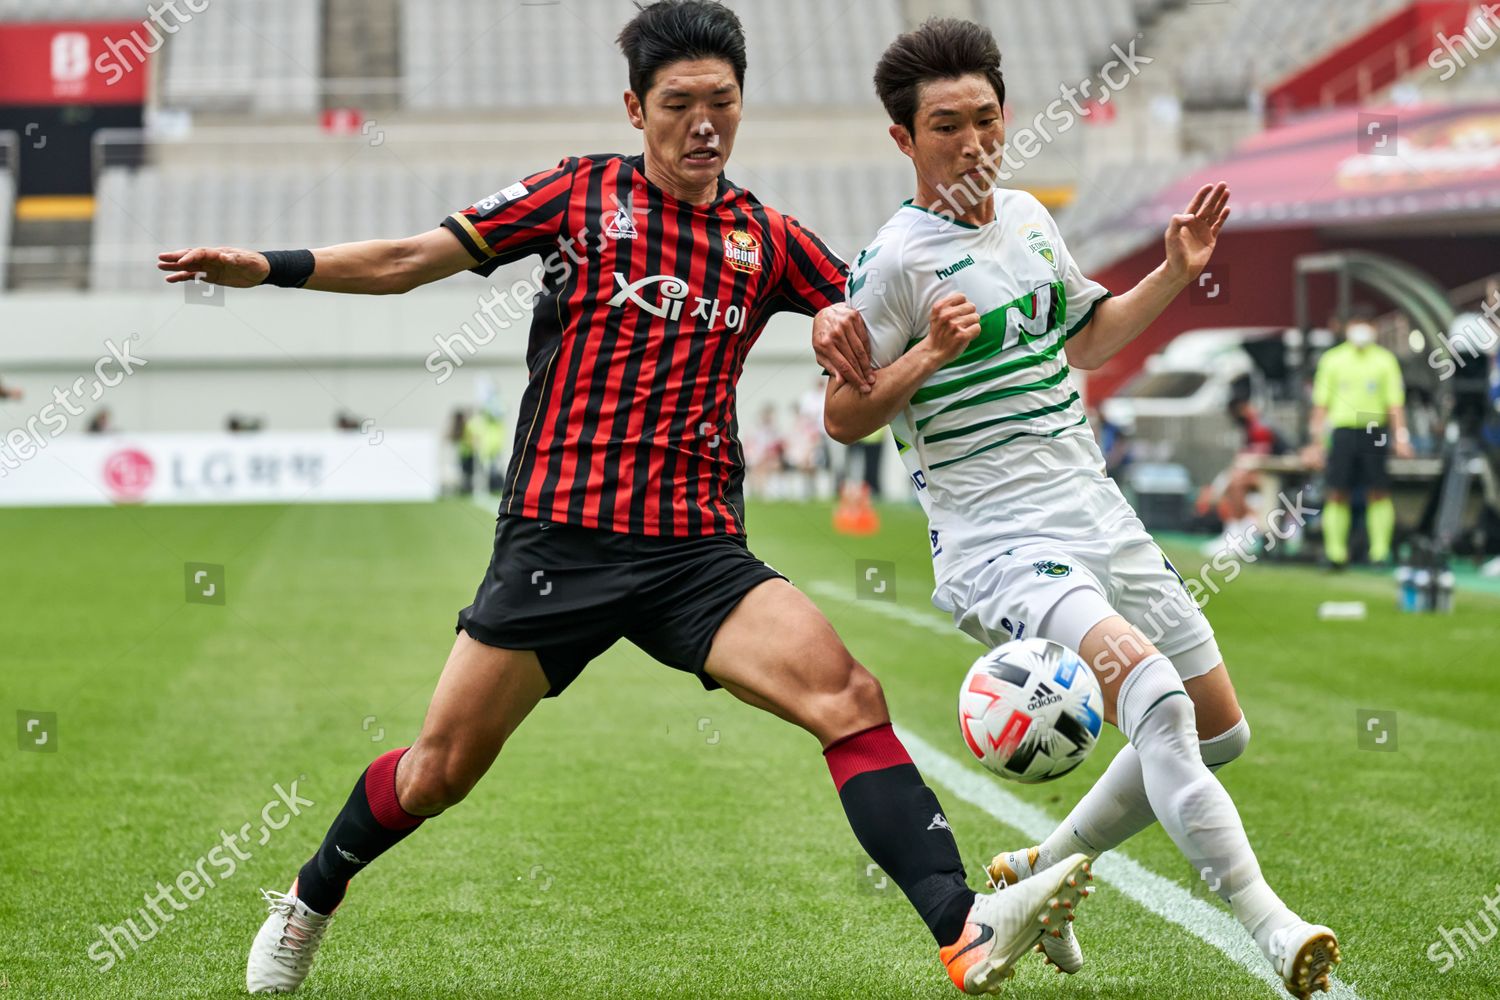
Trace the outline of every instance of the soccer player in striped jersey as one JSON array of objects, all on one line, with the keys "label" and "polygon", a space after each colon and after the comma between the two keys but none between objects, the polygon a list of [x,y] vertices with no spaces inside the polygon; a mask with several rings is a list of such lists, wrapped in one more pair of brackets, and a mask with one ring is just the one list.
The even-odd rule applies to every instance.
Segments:
[{"label": "soccer player in striped jersey", "polygon": [[487,276],[505,262],[543,254],[545,285],[535,305],[515,447],[500,505],[493,557],[472,604],[458,615],[457,635],[417,742],[372,762],[288,893],[267,893],[271,911],[251,947],[246,982],[251,992],[290,992],[302,983],[350,879],[427,820],[459,802],[487,770],[508,737],[543,698],[560,694],[593,659],[624,637],[656,659],[796,724],[818,739],[856,839],[920,912],[954,981],[966,991],[988,990],[1086,891],[1086,858],[1067,859],[1020,892],[974,894],[946,818],[891,728],[880,685],[850,654],[812,602],[749,552],[740,499],[744,468],[735,415],[735,388],[745,357],[771,315],[786,310],[814,317],[814,327],[859,351],[857,317],[843,301],[846,267],[817,237],[724,177],[739,122],[746,53],[739,21],[727,7],[705,0],[667,0],[644,7],[619,36],[631,70],[626,113],[644,136],[644,154],[578,156],[513,183],[415,238],[270,253],[204,247],[160,256],[172,282],[203,273],[212,282],[240,287],[264,284],[356,293],[396,293],[471,269]]},{"label": "soccer player in striped jersey", "polygon": [[[875,384],[872,393],[838,376],[829,382],[825,418],[831,436],[848,443],[889,422],[930,521],[936,602],[966,632],[992,647],[1021,636],[1042,636],[1079,651],[1100,677],[1111,720],[1131,741],[1055,834],[1041,845],[997,857],[989,870],[996,884],[1021,885],[1076,852],[1096,856],[1157,820],[1226,900],[1295,996],[1325,987],[1339,951],[1331,930],[1302,921],[1267,886],[1231,799],[1210,771],[1241,754],[1249,733],[1208,622],[1105,470],[1069,367],[1096,368],[1138,335],[1205,268],[1229,212],[1225,186],[1204,187],[1166,231],[1166,262],[1119,297],[1082,275],[1047,209],[1024,191],[995,188],[1005,140],[1000,53],[988,28],[960,20],[933,20],[893,42],[876,70],[876,88],[892,120],[891,135],[916,168],[916,197],[899,208],[858,258],[848,291],[866,326]],[[1071,973],[1083,965],[1076,938],[1067,930],[1040,942],[1052,963]],[[814,340],[821,360],[841,353]],[[1155,647],[1137,629],[1163,636]]]}]

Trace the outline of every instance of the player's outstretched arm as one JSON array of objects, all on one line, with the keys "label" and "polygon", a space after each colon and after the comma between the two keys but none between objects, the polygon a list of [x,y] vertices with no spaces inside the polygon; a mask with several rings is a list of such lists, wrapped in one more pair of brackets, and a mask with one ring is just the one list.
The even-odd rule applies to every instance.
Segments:
[{"label": "player's outstretched arm", "polygon": [[[244,288],[270,283],[322,291],[361,294],[399,294],[474,267],[473,258],[452,233],[440,228],[404,239],[364,241],[283,254],[224,247],[214,248],[201,247],[160,253],[157,266],[169,284],[190,281],[197,275],[212,284]],[[310,262],[311,274],[305,273]]]},{"label": "player's outstretched arm", "polygon": [[1185,213],[1173,216],[1165,236],[1166,260],[1128,292],[1099,303],[1089,324],[1069,339],[1066,350],[1070,366],[1091,371],[1101,366],[1127,345],[1164,311],[1169,304],[1202,273],[1211,258],[1218,236],[1230,214],[1228,204],[1230,193],[1226,185],[1222,183],[1200,188]]},{"label": "player's outstretched arm", "polygon": [[829,381],[825,397],[825,427],[830,437],[843,444],[852,444],[885,426],[907,405],[914,394],[931,375],[959,355],[980,332],[980,317],[976,306],[959,293],[940,300],[933,308],[928,335],[890,365],[873,372],[874,389],[864,392],[837,374]]}]

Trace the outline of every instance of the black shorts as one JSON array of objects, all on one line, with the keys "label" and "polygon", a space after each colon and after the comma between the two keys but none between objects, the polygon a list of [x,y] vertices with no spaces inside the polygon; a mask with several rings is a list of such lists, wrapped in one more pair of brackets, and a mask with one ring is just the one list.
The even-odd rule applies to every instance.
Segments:
[{"label": "black shorts", "polygon": [[785,579],[750,553],[743,536],[716,535],[690,538],[669,538],[626,534],[513,516],[498,518],[493,557],[471,605],[459,613],[456,629],[485,644],[506,649],[535,651],[551,686],[547,696],[557,696],[598,656],[623,637],[667,666],[695,674],[707,689],[720,687],[703,671],[712,641],[720,625],[749,590],[770,579]]},{"label": "black shorts", "polygon": [[1384,491],[1389,490],[1390,480],[1387,465],[1389,446],[1389,432],[1383,427],[1369,429],[1344,427],[1333,430],[1325,473],[1325,485],[1330,489],[1348,493],[1360,489]]}]

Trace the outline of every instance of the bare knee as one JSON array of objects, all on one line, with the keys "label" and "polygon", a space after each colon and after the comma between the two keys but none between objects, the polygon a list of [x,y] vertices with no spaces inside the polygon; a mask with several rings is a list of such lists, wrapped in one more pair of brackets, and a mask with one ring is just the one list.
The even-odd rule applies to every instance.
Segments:
[{"label": "bare knee", "polygon": [[882,688],[876,677],[845,652],[845,661],[835,680],[814,699],[806,726],[825,746],[839,739],[888,722],[889,716]]},{"label": "bare knee", "polygon": [[397,772],[397,794],[402,808],[413,815],[433,816],[461,802],[478,781],[488,766],[476,767],[472,757],[451,743],[421,738],[402,758]]}]

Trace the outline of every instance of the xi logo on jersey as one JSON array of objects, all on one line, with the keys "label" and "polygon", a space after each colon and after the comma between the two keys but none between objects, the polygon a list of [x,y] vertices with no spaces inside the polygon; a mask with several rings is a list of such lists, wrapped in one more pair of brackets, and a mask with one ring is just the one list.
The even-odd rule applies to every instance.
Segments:
[{"label": "xi logo on jersey", "polygon": [[[608,303],[609,308],[620,308],[628,303],[657,318],[675,322],[705,321],[694,325],[715,328],[722,316],[722,327],[730,332],[741,332],[748,311],[737,305],[732,304],[724,308],[720,299],[689,295],[689,287],[686,281],[675,275],[650,275],[631,282],[626,274],[616,271],[613,276],[618,290]],[[656,301],[652,301],[645,293],[655,287]],[[694,307],[684,316],[685,306],[690,297]]]},{"label": "xi logo on jersey", "polygon": [[1033,563],[1033,567],[1037,575],[1058,578],[1066,577],[1071,574],[1071,567],[1067,565],[1048,560],[1041,560]]}]

